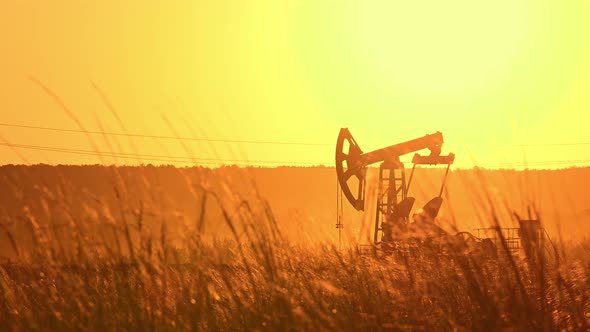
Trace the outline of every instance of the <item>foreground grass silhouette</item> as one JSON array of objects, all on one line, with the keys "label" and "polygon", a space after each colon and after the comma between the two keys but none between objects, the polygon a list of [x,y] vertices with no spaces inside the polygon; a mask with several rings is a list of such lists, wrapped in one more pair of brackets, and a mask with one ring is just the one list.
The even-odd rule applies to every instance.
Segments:
[{"label": "foreground grass silhouette", "polygon": [[[222,208],[222,220],[229,231],[226,240],[204,240],[198,230],[179,246],[171,244],[164,221],[156,237],[144,230],[142,211],[137,211],[133,220],[124,217],[116,221],[119,235],[110,240],[116,245],[98,248],[93,241],[87,223],[97,222],[91,214],[68,226],[69,235],[35,223],[35,216],[25,216],[33,231],[33,247],[20,246],[14,235],[6,231],[18,256],[0,265],[0,330],[229,330],[463,330],[496,330],[506,328],[533,330],[587,329],[590,313],[589,260],[585,247],[562,248],[558,260],[541,254],[515,258],[505,246],[500,245],[495,256],[472,250],[465,242],[451,240],[440,247],[424,246],[406,255],[361,256],[352,248],[341,251],[330,245],[299,246],[288,243],[281,235],[268,204],[262,199],[254,201],[216,194],[201,187],[207,194],[197,203],[204,207],[207,200],[216,201]],[[228,211],[224,202],[237,199],[238,210]]]}]

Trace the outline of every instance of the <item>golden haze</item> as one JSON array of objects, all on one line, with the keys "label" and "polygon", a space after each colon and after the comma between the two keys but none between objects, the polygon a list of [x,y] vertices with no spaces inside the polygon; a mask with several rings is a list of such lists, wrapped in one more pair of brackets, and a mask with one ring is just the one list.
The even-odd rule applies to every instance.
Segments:
[{"label": "golden haze", "polygon": [[[348,126],[366,151],[438,131],[445,133],[447,149],[458,153],[458,166],[485,165],[560,167],[587,165],[590,159],[588,121],[590,63],[588,38],[590,9],[586,1],[497,1],[486,3],[468,1],[426,2],[381,1],[246,1],[171,1],[163,5],[157,2],[104,0],[99,2],[59,1],[44,2],[24,1],[0,3],[0,108],[2,123],[75,129],[79,126],[29,76],[36,78],[56,93],[87,130],[230,139],[321,143],[326,145],[310,146],[188,141],[183,145],[174,140],[91,135],[92,143],[82,134],[10,127],[0,128],[2,139],[15,144],[83,150],[100,150],[158,156],[188,156],[189,151],[198,159],[209,159],[323,163],[332,165],[333,145],[339,128]],[[0,148],[2,163],[138,163],[138,159],[105,157],[101,161],[96,155],[19,148],[20,155],[5,145]],[[107,107],[90,82],[94,82],[110,100],[121,122]],[[145,162],[164,163],[144,157]]]}]

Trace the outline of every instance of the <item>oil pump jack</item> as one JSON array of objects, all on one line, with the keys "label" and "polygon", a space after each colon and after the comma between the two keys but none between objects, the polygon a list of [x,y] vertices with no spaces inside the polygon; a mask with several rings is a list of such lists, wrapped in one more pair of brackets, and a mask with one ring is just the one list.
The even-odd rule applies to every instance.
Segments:
[{"label": "oil pump jack", "polygon": [[[365,210],[365,190],[367,167],[374,164],[379,163],[379,186],[374,231],[374,245],[382,244],[386,248],[390,248],[407,234],[410,224],[409,215],[416,199],[407,195],[417,165],[447,165],[442,185],[438,196],[429,201],[423,208],[421,214],[415,216],[415,223],[432,223],[437,215],[442,204],[442,194],[450,166],[454,161],[455,154],[441,155],[441,149],[444,142],[442,133],[438,132],[370,152],[363,152],[347,128],[342,128],[339,133],[336,148],[336,169],[338,181],[343,194],[356,210],[361,211]],[[406,178],[404,164],[399,160],[401,156],[424,149],[430,150],[430,154],[423,156],[416,153],[412,160],[413,166],[408,182]]]}]

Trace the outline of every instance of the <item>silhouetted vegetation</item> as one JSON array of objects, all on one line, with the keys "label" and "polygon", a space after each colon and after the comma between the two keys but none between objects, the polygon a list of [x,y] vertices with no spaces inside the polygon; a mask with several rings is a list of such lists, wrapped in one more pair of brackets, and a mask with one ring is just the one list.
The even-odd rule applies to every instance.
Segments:
[{"label": "silhouetted vegetation", "polygon": [[[0,266],[0,329],[5,330],[271,330],[496,330],[507,328],[538,330],[587,330],[590,313],[590,262],[587,241],[574,245],[558,240],[558,255],[512,255],[508,249],[500,245],[495,255],[475,251],[466,243],[453,238],[437,246],[423,246],[400,255],[359,255],[354,245],[341,251],[325,240],[313,244],[291,241],[284,233],[296,228],[284,227],[254,183],[249,194],[236,189],[238,181],[251,181],[246,177],[212,177],[209,169],[142,168],[122,167],[59,167],[37,166],[38,176],[23,167],[2,167],[2,182],[14,187],[1,198],[15,203],[2,204],[1,229],[3,251],[8,253]],[[494,224],[502,207],[495,206],[489,211],[476,211]],[[180,214],[179,203],[194,211],[190,217]],[[185,189],[174,196],[160,186]],[[83,181],[92,182],[91,191],[74,185]]]}]

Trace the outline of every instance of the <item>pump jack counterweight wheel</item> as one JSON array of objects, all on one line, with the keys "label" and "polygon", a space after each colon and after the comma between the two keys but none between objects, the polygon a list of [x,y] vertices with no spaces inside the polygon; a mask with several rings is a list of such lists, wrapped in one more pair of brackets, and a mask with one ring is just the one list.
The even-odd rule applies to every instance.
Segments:
[{"label": "pump jack counterweight wheel", "polygon": [[[347,128],[341,128],[337,141],[336,148],[336,170],[341,189],[347,199],[356,210],[360,211],[364,210],[364,196],[366,169],[361,163],[360,157],[363,153]],[[358,187],[356,197],[353,193],[348,183],[351,178],[355,177],[358,180]],[[348,144],[348,151],[344,151],[345,146],[344,145],[346,141]]]}]

